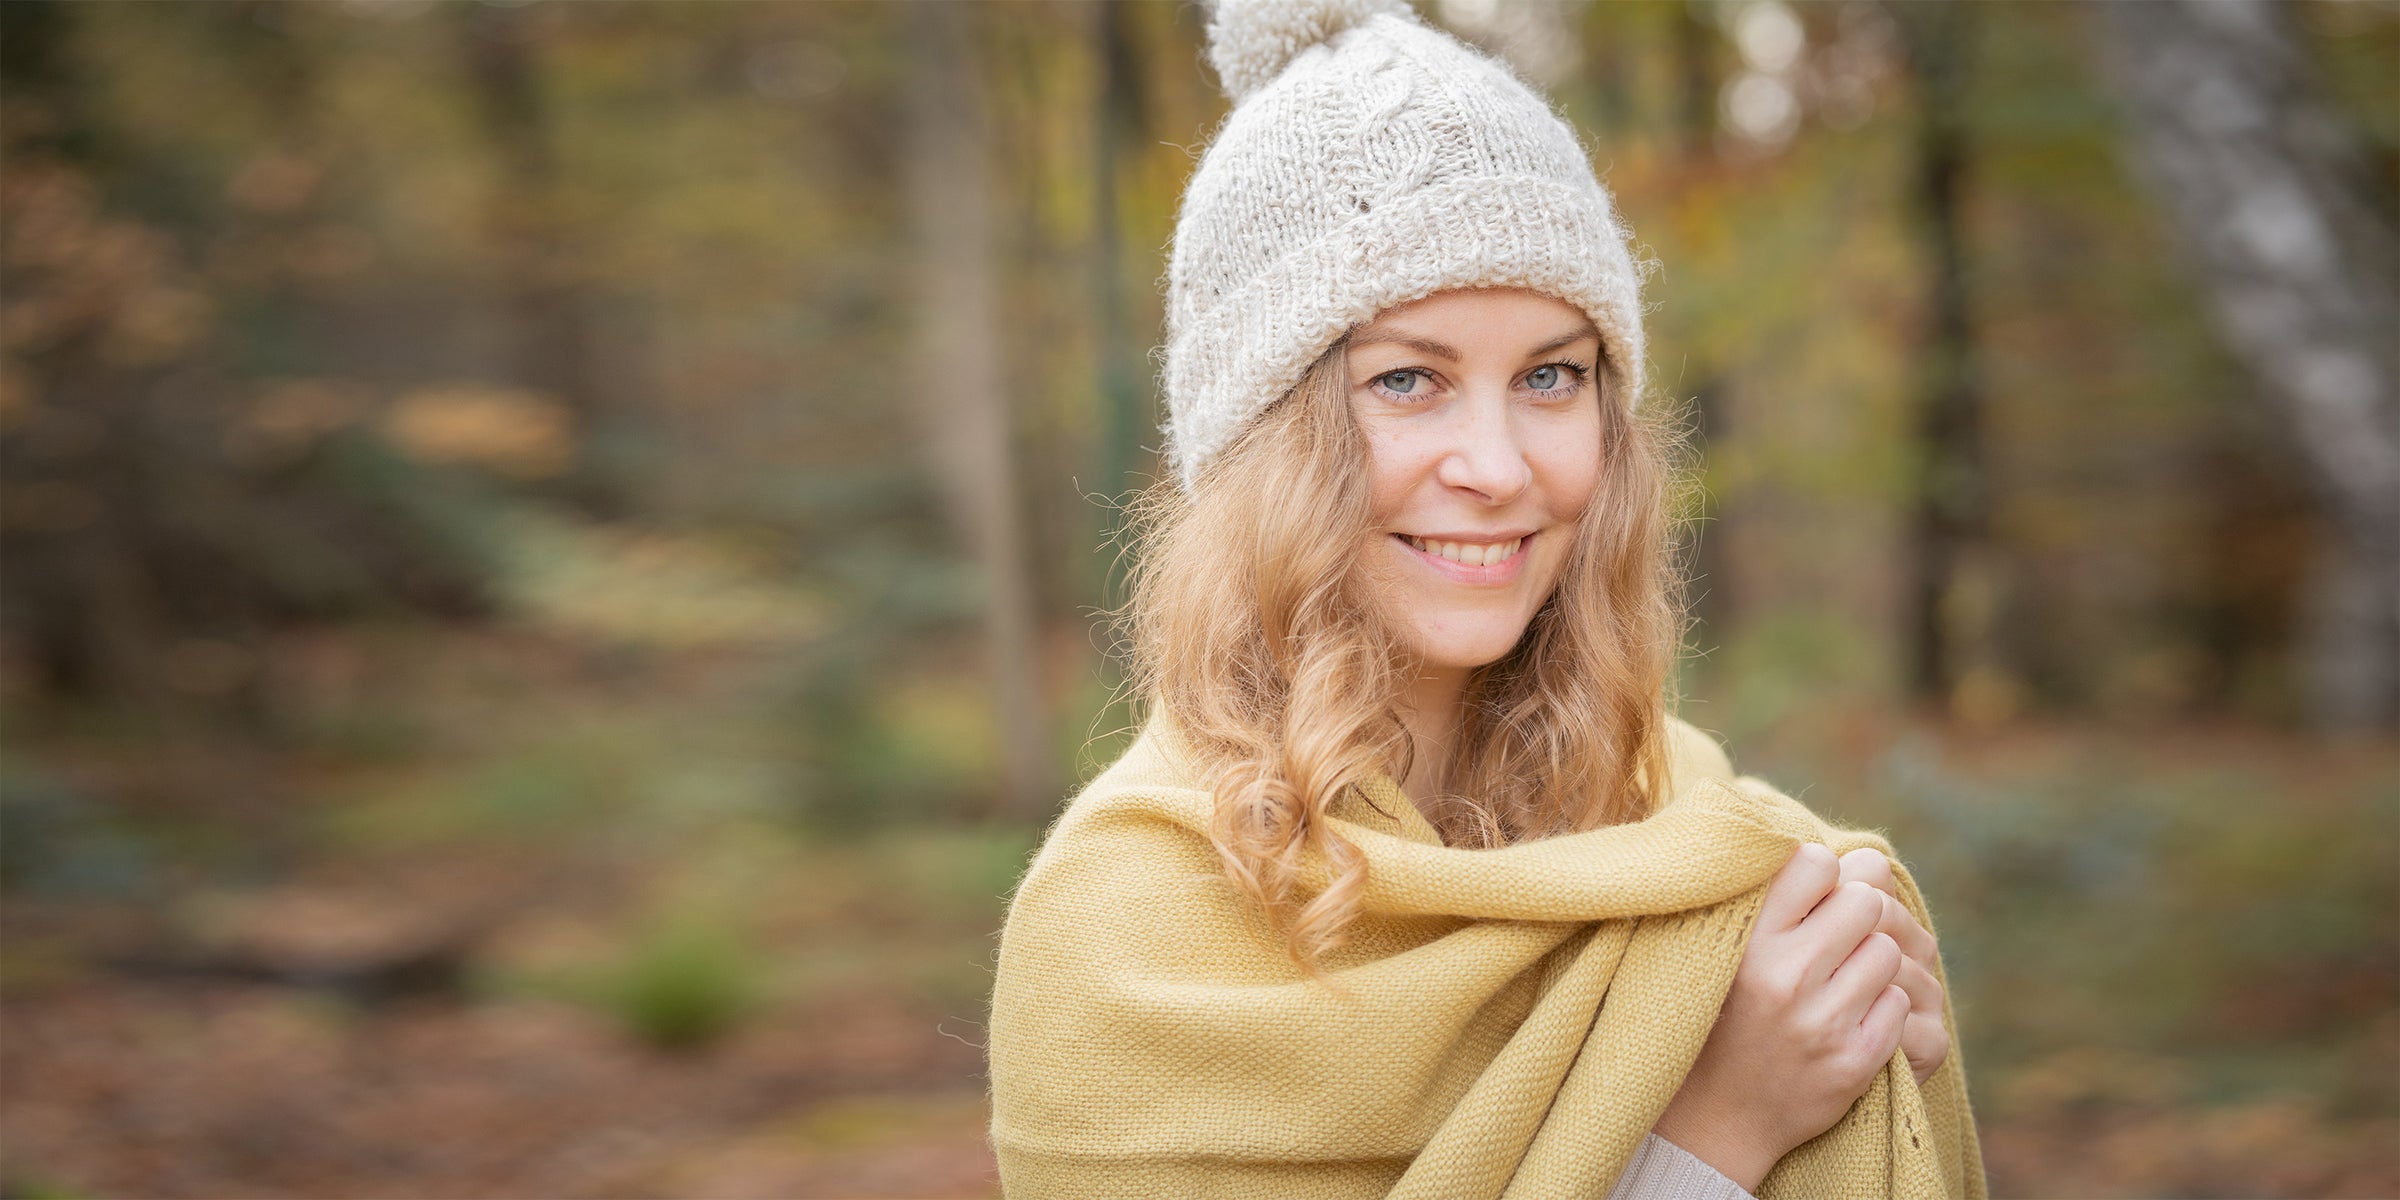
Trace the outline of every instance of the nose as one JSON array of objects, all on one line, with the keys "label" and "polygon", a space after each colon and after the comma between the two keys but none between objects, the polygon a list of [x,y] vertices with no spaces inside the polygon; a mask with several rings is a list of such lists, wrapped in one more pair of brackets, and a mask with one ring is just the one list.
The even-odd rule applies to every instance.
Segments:
[{"label": "nose", "polygon": [[1530,483],[1531,471],[1526,449],[1504,398],[1477,396],[1458,406],[1459,417],[1451,446],[1438,467],[1437,478],[1447,487],[1472,493],[1486,504],[1503,505],[1513,501]]}]

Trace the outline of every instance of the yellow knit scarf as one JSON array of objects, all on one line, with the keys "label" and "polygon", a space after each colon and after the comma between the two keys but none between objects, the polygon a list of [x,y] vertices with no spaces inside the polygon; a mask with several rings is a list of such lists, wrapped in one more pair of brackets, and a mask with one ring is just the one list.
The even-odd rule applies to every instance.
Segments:
[{"label": "yellow knit scarf", "polygon": [[[1729,987],[1768,882],[1803,840],[1892,851],[1878,834],[1835,827],[1760,780],[1738,777],[1712,739],[1672,721],[1675,793],[1650,820],[1488,850],[1450,849],[1389,778],[1377,778],[1335,809],[1334,827],[1365,854],[1370,876],[1350,942],[1325,960],[1333,983],[1305,980],[1262,915],[1226,883],[1207,835],[1212,793],[1186,771],[1172,732],[1155,721],[1117,762],[1083,789],[1051,831],[1015,894],[1002,936],[990,1025],[992,1132],[1006,1192],[1017,1197],[1600,1197],[1616,1179],[1693,1064]],[[1987,1191],[1951,1011],[1952,1052],[1921,1088],[1898,1052],[1838,1125],[1787,1155],[1760,1186],[1761,1198],[1984,1197]],[[1895,863],[1900,898],[1922,923],[1933,924],[1911,875]]]}]

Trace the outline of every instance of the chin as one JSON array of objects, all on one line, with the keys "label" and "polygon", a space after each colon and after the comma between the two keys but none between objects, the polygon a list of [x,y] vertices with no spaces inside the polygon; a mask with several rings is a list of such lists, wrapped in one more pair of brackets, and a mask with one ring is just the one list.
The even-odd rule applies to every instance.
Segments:
[{"label": "chin", "polygon": [[1437,636],[1428,636],[1429,631],[1420,631],[1412,640],[1415,650],[1426,666],[1433,668],[1469,670],[1486,666],[1507,656],[1521,640],[1525,627],[1521,622],[1512,627],[1465,630],[1450,629]]}]

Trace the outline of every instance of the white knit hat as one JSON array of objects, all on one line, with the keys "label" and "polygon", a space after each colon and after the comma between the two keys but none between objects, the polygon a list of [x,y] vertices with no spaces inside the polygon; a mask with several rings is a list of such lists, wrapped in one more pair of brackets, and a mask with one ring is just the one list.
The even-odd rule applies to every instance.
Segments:
[{"label": "white knit hat", "polygon": [[1234,107],[1186,188],[1174,235],[1168,278],[1163,382],[1171,419],[1165,428],[1167,461],[1186,490],[1250,418],[1290,391],[1310,364],[1354,326],[1387,308],[1458,287],[1523,287],[1559,298],[1587,312],[1598,329],[1615,385],[1630,402],[1639,400],[1644,377],[1640,282],[1650,263],[1636,264],[1612,205],[1569,126],[1505,64],[1419,22],[1403,0],[1214,0],[1207,52]]}]

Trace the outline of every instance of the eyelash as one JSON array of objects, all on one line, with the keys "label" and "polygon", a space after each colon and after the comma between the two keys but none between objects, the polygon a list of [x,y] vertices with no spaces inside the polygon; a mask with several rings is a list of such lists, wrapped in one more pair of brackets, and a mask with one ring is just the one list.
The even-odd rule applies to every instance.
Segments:
[{"label": "eyelash", "polygon": [[[1562,399],[1578,392],[1590,376],[1590,367],[1570,360],[1559,360],[1538,365],[1527,373],[1549,367],[1561,368],[1572,374],[1569,381],[1551,389],[1534,389],[1542,399]],[[1370,385],[1382,396],[1405,404],[1422,397],[1416,393],[1395,393],[1383,387],[1383,381],[1395,375],[1412,374],[1429,381],[1432,373],[1421,367],[1408,367],[1382,373],[1369,380]]]}]

